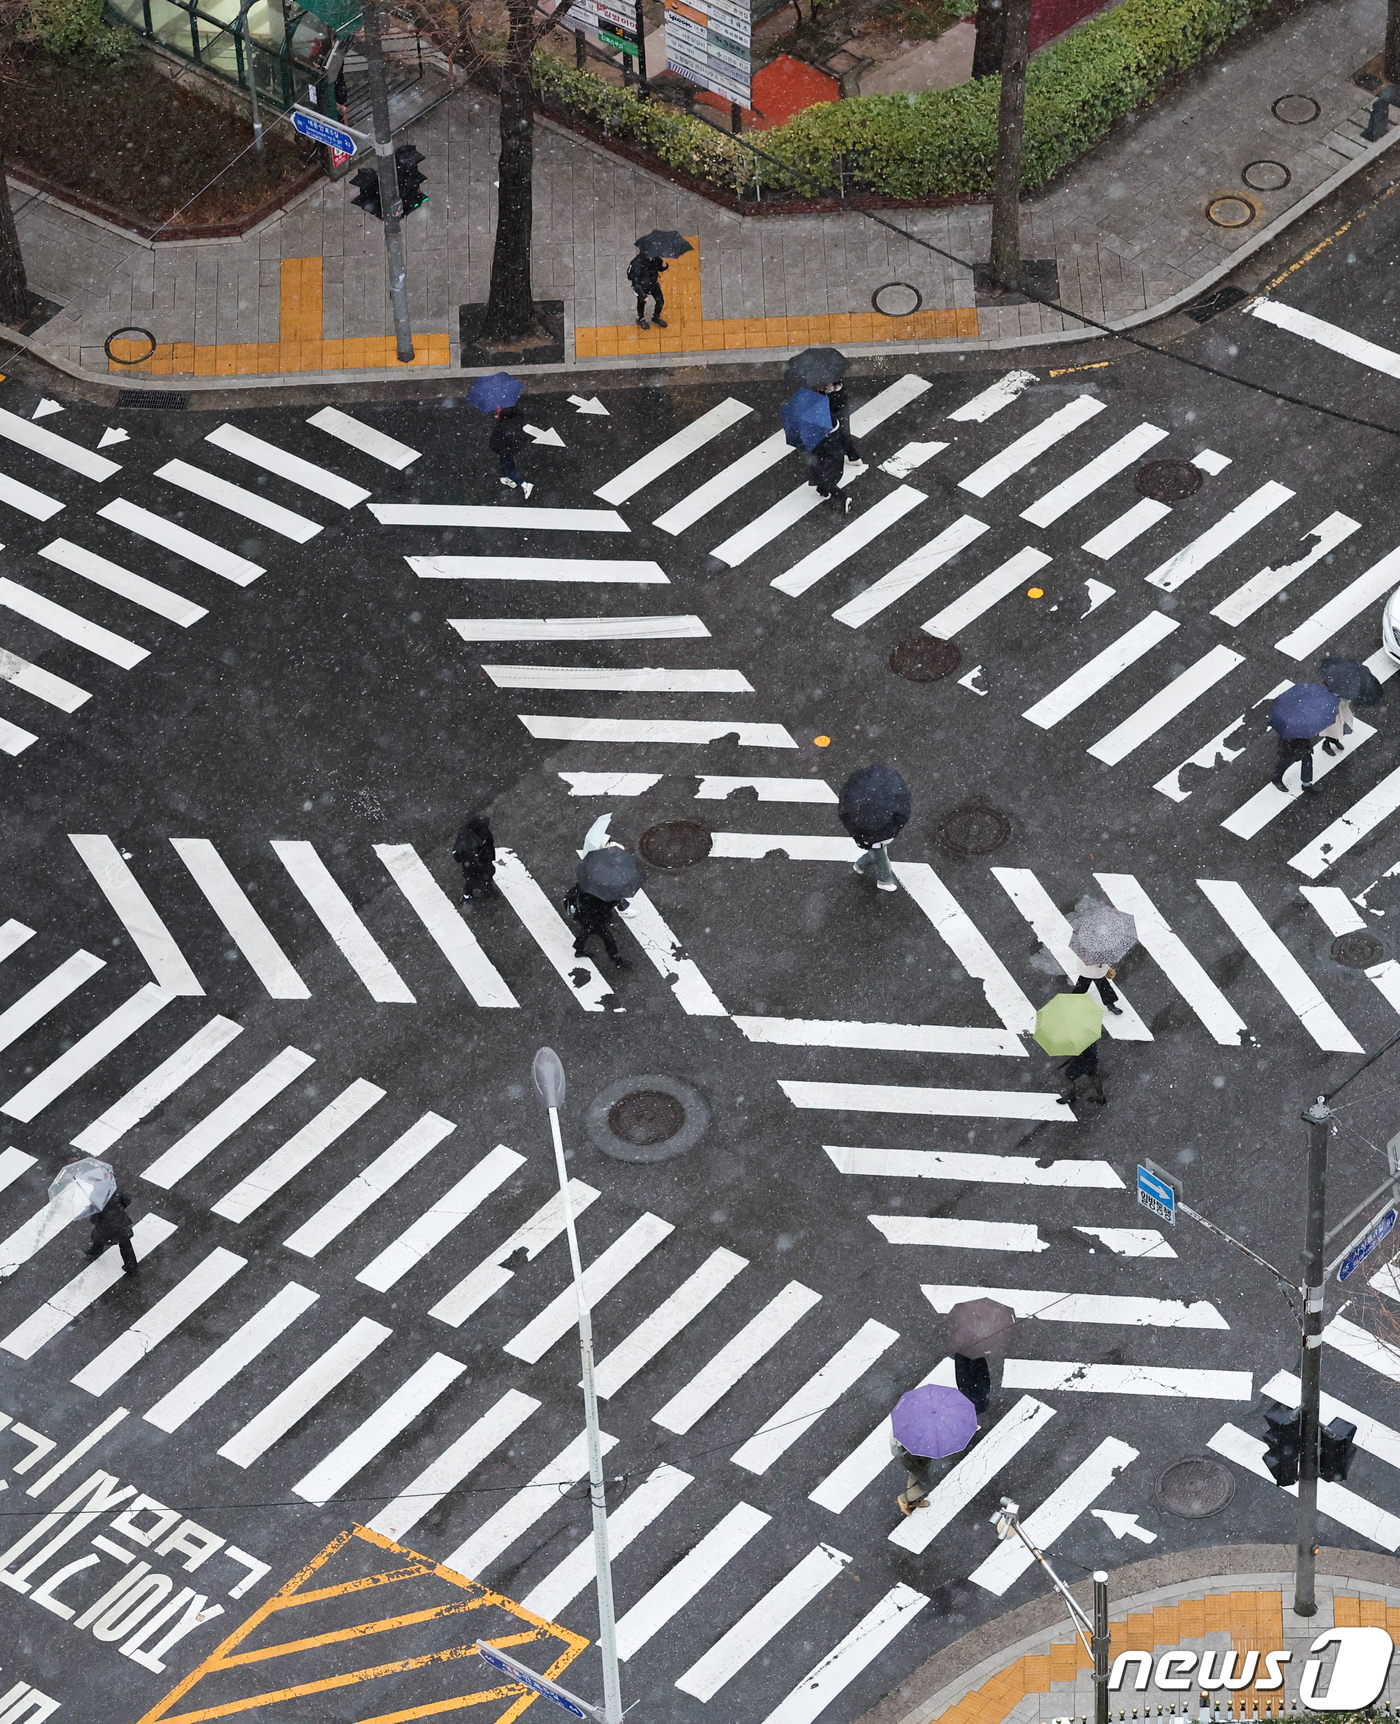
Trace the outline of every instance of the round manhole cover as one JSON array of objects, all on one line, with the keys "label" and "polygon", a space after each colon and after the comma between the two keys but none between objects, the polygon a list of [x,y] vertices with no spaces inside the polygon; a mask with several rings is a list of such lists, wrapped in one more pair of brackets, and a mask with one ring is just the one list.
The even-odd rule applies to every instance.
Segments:
[{"label": "round manhole cover", "polygon": [[1364,969],[1380,962],[1386,953],[1381,941],[1368,932],[1362,930],[1341,935],[1331,943],[1330,954],[1333,960],[1341,966]]},{"label": "round manhole cover", "polygon": [[922,303],[922,296],[919,290],[911,284],[896,281],[884,284],[875,290],[871,299],[872,306],[877,312],[892,318],[903,318],[911,316],[920,310]]},{"label": "round manhole cover", "polygon": [[1207,208],[1207,216],[1213,224],[1228,229],[1242,228],[1254,219],[1256,212],[1254,206],[1241,197],[1226,195],[1212,200]]},{"label": "round manhole cover", "polygon": [[653,1146],[675,1136],[685,1123],[685,1108],[675,1096],[660,1090],[645,1089],[631,1091],[612,1105],[607,1114],[608,1125],[613,1134],[633,1146]]},{"label": "round manhole cover", "polygon": [[920,633],[906,638],[897,644],[890,654],[889,667],[892,672],[908,680],[919,682],[933,682],[952,674],[962,663],[962,651],[952,642]]},{"label": "round manhole cover", "polygon": [[1002,812],[983,804],[969,804],[950,812],[938,826],[938,839],[943,846],[958,855],[970,857],[990,854],[1006,843],[1012,832],[1011,820]]},{"label": "round manhole cover", "polygon": [[712,848],[712,836],[708,828],[694,820],[680,819],[655,825],[646,830],[639,841],[638,849],[643,858],[653,866],[668,869],[684,868],[708,857]]},{"label": "round manhole cover", "polygon": [[1158,501],[1170,503],[1181,500],[1195,493],[1203,482],[1203,474],[1200,468],[1187,461],[1163,460],[1142,464],[1135,474],[1134,487],[1139,495]]},{"label": "round manhole cover", "polygon": [[1204,1518],[1218,1513],[1228,1505],[1236,1492],[1233,1473],[1225,1465],[1206,1456],[1187,1456],[1168,1466],[1156,1481],[1156,1497],[1161,1506],[1170,1512],[1188,1518]]},{"label": "round manhole cover", "polygon": [[1245,184],[1254,191],[1269,192],[1283,189],[1291,183],[1292,173],[1285,164],[1271,159],[1260,159],[1246,165],[1241,176]]},{"label": "round manhole cover", "polygon": [[1311,123],[1319,117],[1321,110],[1320,105],[1311,95],[1291,93],[1279,97],[1271,106],[1271,110],[1276,118],[1285,123],[1299,125]]},{"label": "round manhole cover", "polygon": [[598,1150],[615,1159],[637,1164],[660,1162],[688,1151],[698,1142],[709,1123],[710,1110],[703,1096],[693,1086],[665,1075],[645,1075],[625,1078],[610,1085],[591,1102],[585,1114],[585,1129]]}]

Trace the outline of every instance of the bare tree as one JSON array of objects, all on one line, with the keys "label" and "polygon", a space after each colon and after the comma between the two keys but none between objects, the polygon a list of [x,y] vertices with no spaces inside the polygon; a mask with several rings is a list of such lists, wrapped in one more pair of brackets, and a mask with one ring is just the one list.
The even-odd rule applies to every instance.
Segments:
[{"label": "bare tree", "polygon": [[1004,34],[991,245],[991,273],[997,286],[1013,290],[1022,286],[1019,201],[1023,163],[1026,71],[1029,56],[1032,0],[1003,0]]}]

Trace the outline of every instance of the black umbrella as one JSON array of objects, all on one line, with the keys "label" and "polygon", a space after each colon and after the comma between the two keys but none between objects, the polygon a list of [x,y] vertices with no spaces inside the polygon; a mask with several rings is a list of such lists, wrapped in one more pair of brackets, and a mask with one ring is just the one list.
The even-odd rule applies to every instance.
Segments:
[{"label": "black umbrella", "polygon": [[857,770],[848,778],[840,794],[838,812],[843,823],[852,835],[869,843],[883,843],[893,839],[908,821],[911,811],[911,795],[907,783],[897,771],[885,765],[873,765]]},{"label": "black umbrella", "polygon": [[849,364],[847,356],[832,348],[808,348],[797,354],[786,363],[784,378],[800,386],[815,390],[824,389],[840,382]]},{"label": "black umbrella", "polygon": [[645,257],[675,259],[694,249],[690,243],[677,232],[672,230],[653,230],[635,240],[636,247]]},{"label": "black umbrella", "polygon": [[1378,705],[1383,699],[1383,687],[1366,665],[1352,658],[1340,657],[1323,658],[1320,668],[1323,680],[1327,687],[1341,699],[1349,700],[1354,706]]},{"label": "black umbrella", "polygon": [[641,887],[645,878],[644,871],[637,857],[630,852],[612,845],[588,852],[578,863],[575,880],[582,891],[608,902],[618,902],[627,899]]}]

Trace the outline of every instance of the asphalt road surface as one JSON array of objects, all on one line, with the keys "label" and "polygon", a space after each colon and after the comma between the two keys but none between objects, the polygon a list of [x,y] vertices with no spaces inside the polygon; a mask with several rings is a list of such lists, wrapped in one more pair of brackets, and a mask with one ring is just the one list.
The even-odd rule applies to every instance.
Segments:
[{"label": "asphalt road surface", "polygon": [[[570,1077],[563,1125],[596,1317],[626,1703],[676,1724],[854,1721],[950,1638],[1047,1588],[989,1524],[1009,1495],[1064,1575],[1204,1543],[1288,1539],[1293,1505],[1261,1472],[1261,1406],[1293,1392],[1297,1319],[1268,1273],[1188,1221],[1167,1229],[1134,1199],[1144,1156],[1179,1176],[1188,1202],[1296,1276],[1305,1106],[1396,1030],[1400,769],[1389,707],[1367,710],[1312,795],[1270,789],[1269,696],[1334,653],[1379,658],[1381,605],[1400,579],[1397,437],[1178,364],[1192,357],[1359,419],[1400,427],[1394,312],[1397,198],[1248,307],[1170,330],[1170,357],[1078,347],[998,366],[950,360],[859,375],[851,514],[820,503],[775,437],[779,381],[600,388],[601,414],[531,395],[530,499],[498,485],[483,419],[459,403],[109,415],[79,404],[40,417],[30,381],[0,386],[6,864],[3,900],[3,1402],[5,1669],[75,1718],[407,1716],[482,1686],[479,1663],[449,1656],[508,1607],[461,1615],[474,1590],[375,1545],[388,1539],[562,1626],[520,1652],[594,1702],[601,1692],[573,1312],[547,1120],[529,1084],[535,1048],[555,1046]],[[1392,1282],[1367,1280],[1384,1252],[1330,1296],[1325,1388],[1368,1421],[1326,1542],[1400,1547]],[[884,1420],[904,1389],[951,1378],[939,1312],[984,1287],[1019,1313],[981,1436],[923,1512],[902,1521]],[[1093,897],[1133,912],[1140,933],[1101,1052],[1108,1106],[1060,1102],[1058,1069],[1024,1033],[1061,981],[1066,917]],[[620,936],[631,970],[575,959],[560,908],[586,830],[603,814],[629,846],[661,823],[698,822],[710,854],[651,876]],[[30,1222],[71,1146],[111,1159],[131,1197],[141,1277],[83,1262],[81,1224],[44,1241]],[[893,895],[855,877],[834,791],[873,759],[896,765],[914,789]],[[1398,1076],[1384,1063],[1350,1090],[1333,1143],[1333,1221],[1385,1180]],[[610,1098],[671,1083],[690,1148],[654,1161],[601,1153]],[[501,897],[460,912],[452,834],[485,810],[501,847]],[[1184,1455],[1221,1458],[1234,1500],[1202,1520],[1165,1511],[1155,1481]],[[223,1638],[357,1526],[241,1646],[242,1664],[203,1666]],[[912,639],[934,681],[890,668]]]}]

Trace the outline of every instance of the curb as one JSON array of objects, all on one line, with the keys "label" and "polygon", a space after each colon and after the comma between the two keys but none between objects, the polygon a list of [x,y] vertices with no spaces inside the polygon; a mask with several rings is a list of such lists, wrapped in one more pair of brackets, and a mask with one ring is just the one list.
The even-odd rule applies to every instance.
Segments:
[{"label": "curb", "polygon": [[[918,357],[934,354],[969,354],[1051,347],[1124,333],[1169,316],[1227,277],[1400,141],[1400,126],[1341,168],[1197,280],[1170,298],[1099,329],[1085,328],[966,342],[907,342],[842,345],[851,358]],[[42,341],[5,328],[2,338],[62,373],[87,384],[134,392],[197,394],[266,391],[319,385],[335,387],[415,380],[467,379],[487,374],[486,369],[462,369],[455,366],[420,367],[389,373],[382,371],[284,373],[248,378],[229,376],[202,378],[122,379],[107,372],[93,373],[64,359]],[[665,356],[662,368],[673,371],[724,365],[760,365],[780,363],[790,355],[790,346]],[[512,368],[522,376],[573,376],[657,371],[657,355]]]}]

